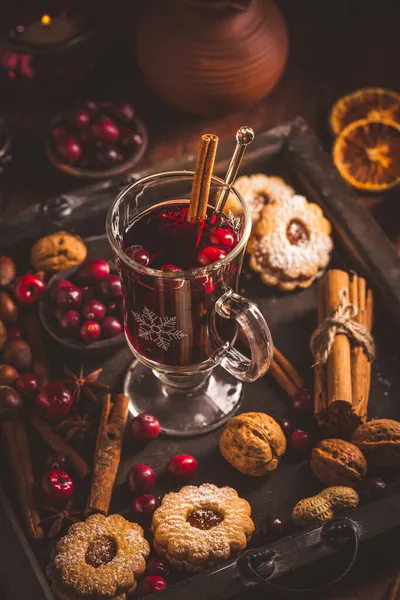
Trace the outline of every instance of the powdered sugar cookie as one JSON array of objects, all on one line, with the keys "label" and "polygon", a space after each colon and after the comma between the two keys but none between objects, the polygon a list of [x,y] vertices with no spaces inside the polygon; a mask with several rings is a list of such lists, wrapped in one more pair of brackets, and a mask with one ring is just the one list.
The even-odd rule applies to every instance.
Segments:
[{"label": "powdered sugar cookie", "polygon": [[253,223],[257,222],[264,205],[280,201],[282,199],[291,197],[295,193],[292,187],[286,184],[281,178],[274,176],[269,176],[262,174],[255,174],[250,176],[243,176],[238,178],[234,186],[247,203],[251,210]]}]

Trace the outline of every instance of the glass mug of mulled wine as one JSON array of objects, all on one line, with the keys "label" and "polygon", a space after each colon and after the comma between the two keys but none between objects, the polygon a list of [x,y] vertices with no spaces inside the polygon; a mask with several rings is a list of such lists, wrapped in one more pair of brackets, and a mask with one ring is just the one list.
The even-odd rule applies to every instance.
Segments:
[{"label": "glass mug of mulled wine", "polygon": [[[242,393],[242,382],[253,382],[268,370],[273,353],[273,345],[268,326],[256,305],[236,293],[246,245],[251,231],[251,215],[249,207],[233,187],[222,213],[217,216],[212,212],[224,185],[221,179],[212,176],[206,219],[201,226],[191,224],[187,217],[194,172],[178,171],[155,174],[138,180],[119,194],[110,208],[107,218],[107,235],[114,253],[122,284],[125,333],[129,347],[136,359],[127,372],[124,391],[131,399],[131,412],[135,415],[145,411],[159,418],[162,432],[173,435],[195,435],[212,430],[230,418],[238,407]],[[234,347],[240,325],[247,338],[252,358],[245,356]]]}]

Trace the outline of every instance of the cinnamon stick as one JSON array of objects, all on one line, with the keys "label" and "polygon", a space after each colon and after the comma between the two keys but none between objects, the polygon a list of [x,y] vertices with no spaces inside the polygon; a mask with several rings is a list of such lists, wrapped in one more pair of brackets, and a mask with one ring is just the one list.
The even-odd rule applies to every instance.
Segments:
[{"label": "cinnamon stick", "polygon": [[24,325],[26,336],[26,340],[31,349],[32,355],[32,365],[31,369],[38,379],[40,388],[51,381],[51,374],[47,352],[45,345],[44,331],[37,312],[33,311],[28,311],[24,317]]},{"label": "cinnamon stick", "polygon": [[201,144],[198,154],[190,200],[188,215],[188,221],[194,224],[202,222],[206,215],[212,175],[218,143],[218,136],[211,134],[203,134]]},{"label": "cinnamon stick", "polygon": [[110,395],[105,398],[101,415],[96,444],[95,457],[90,491],[85,514],[88,515],[94,512],[98,512],[107,515],[117,472],[120,460],[122,445],[129,409],[129,398],[121,393],[116,397],[112,406]]},{"label": "cinnamon stick", "polygon": [[10,461],[11,471],[18,497],[21,515],[27,536],[31,539],[38,539],[43,538],[44,533],[40,523],[40,518],[36,508],[34,497],[34,489],[35,481],[30,456],[25,423],[21,417],[16,419],[6,420],[1,425],[2,434]]},{"label": "cinnamon stick", "polygon": [[303,378],[300,374],[285,356],[274,346],[274,352],[273,359],[292,381],[296,385],[299,390],[305,387],[305,383]]},{"label": "cinnamon stick", "polygon": [[281,388],[292,398],[300,389],[296,385],[279,365],[276,360],[273,359],[270,364],[269,372]]},{"label": "cinnamon stick", "polygon": [[29,414],[29,420],[31,424],[49,446],[55,451],[65,456],[69,461],[77,474],[83,479],[88,475],[90,471],[89,467],[82,457],[69,445],[64,441],[60,435],[55,432],[47,422],[33,413]]},{"label": "cinnamon stick", "polygon": [[[325,367],[326,366],[317,364],[314,369],[314,411],[316,415],[323,414],[327,407],[327,391]],[[325,313],[325,291],[324,287],[325,283],[324,277],[319,283],[318,288],[317,307],[317,315],[318,323],[323,322],[326,316]]]}]

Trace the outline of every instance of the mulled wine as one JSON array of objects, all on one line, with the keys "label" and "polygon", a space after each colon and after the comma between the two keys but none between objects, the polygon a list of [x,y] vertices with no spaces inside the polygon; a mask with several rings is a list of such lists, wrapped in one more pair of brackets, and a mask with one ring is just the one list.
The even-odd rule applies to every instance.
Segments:
[{"label": "mulled wine", "polygon": [[[119,260],[125,307],[125,331],[132,349],[147,359],[164,365],[181,366],[198,365],[212,358],[221,346],[233,344],[237,329],[235,320],[219,316],[214,309],[216,301],[229,289],[236,290],[243,252],[227,263],[218,263],[238,244],[238,233],[225,215],[213,216],[211,206],[204,221],[200,225],[190,223],[187,219],[189,200],[177,200],[162,203],[148,209],[140,214],[125,231],[122,242],[122,247],[126,255],[139,266],[134,270],[124,262]],[[146,274],[139,265],[159,270],[164,272],[158,276]],[[206,272],[197,270],[203,267],[208,267]]]}]

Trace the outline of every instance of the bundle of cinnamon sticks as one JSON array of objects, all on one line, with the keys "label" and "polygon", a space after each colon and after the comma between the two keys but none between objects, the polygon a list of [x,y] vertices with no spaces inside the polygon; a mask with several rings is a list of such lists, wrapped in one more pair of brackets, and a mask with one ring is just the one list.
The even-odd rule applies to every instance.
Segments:
[{"label": "bundle of cinnamon sticks", "polygon": [[[325,364],[316,364],[315,369],[314,408],[318,422],[330,436],[349,437],[354,429],[362,422],[366,422],[371,376],[371,358],[363,345],[356,342],[343,331],[334,336],[332,348]],[[365,279],[354,274],[339,270],[329,270],[320,281],[318,291],[318,325],[336,313],[343,298],[351,305],[355,307],[353,320],[364,327],[367,333],[371,331],[373,314],[373,293],[367,288]]]}]

